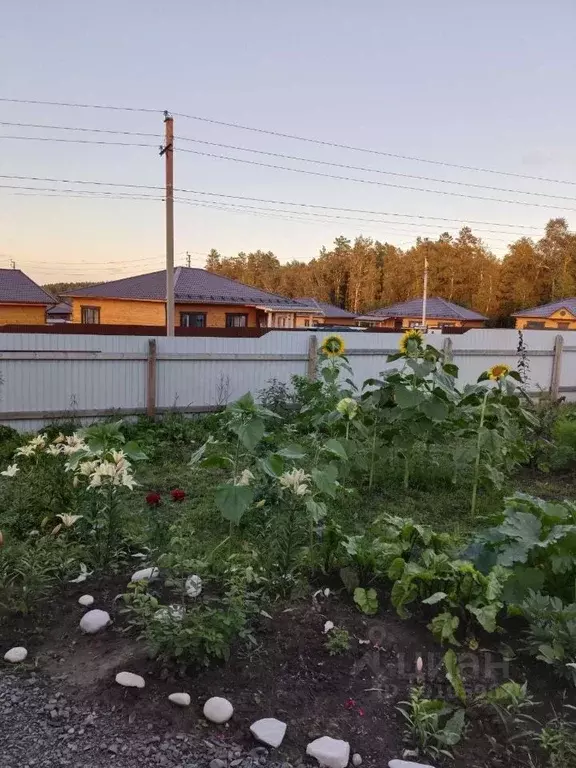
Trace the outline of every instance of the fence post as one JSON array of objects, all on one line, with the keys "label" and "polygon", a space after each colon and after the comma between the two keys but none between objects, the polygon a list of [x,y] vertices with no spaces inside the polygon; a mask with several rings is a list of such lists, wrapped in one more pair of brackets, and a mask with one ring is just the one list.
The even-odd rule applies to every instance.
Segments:
[{"label": "fence post", "polygon": [[308,378],[312,381],[316,380],[317,370],[317,336],[313,334],[309,337],[308,358],[307,366],[308,370]]},{"label": "fence post", "polygon": [[443,342],[442,350],[445,356],[445,361],[449,363],[453,361],[453,346],[451,337],[446,337]]},{"label": "fence post", "polygon": [[156,378],[157,356],[157,344],[156,339],[149,339],[148,344],[147,371],[147,415],[150,419],[154,419],[156,414]]},{"label": "fence post", "polygon": [[560,381],[561,375],[561,366],[564,341],[562,335],[556,335],[554,343],[553,354],[552,368],[550,386],[550,395],[553,400],[557,400],[559,396]]}]

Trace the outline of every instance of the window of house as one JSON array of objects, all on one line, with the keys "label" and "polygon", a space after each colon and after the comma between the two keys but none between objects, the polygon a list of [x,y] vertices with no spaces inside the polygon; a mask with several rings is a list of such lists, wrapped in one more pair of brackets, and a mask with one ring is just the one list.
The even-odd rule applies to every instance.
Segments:
[{"label": "window of house", "polygon": [[569,329],[570,327],[570,322],[568,321],[559,321],[557,324],[557,328],[560,329]]},{"label": "window of house", "polygon": [[529,329],[544,329],[545,327],[545,322],[543,321],[528,321],[526,327]]},{"label": "window of house", "polygon": [[226,328],[232,328],[247,327],[248,323],[248,315],[239,313],[226,313]]},{"label": "window of house", "polygon": [[81,306],[81,320],[82,324],[100,324],[100,307],[85,306]]},{"label": "window of house", "polygon": [[306,318],[304,321],[304,327],[310,327],[310,320]]},{"label": "window of house", "polygon": [[206,327],[206,313],[180,312],[180,326],[190,328],[202,328]]}]

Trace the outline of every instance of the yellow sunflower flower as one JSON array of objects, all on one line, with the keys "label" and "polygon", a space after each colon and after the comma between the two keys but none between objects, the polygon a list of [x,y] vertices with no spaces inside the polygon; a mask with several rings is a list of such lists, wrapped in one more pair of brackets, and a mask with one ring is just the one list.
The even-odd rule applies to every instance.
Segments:
[{"label": "yellow sunflower flower", "polygon": [[505,377],[511,370],[509,366],[505,364],[500,363],[495,365],[488,369],[488,377],[490,380],[497,381]]},{"label": "yellow sunflower flower", "polygon": [[424,340],[424,336],[421,331],[413,328],[406,331],[403,335],[400,341],[399,346],[400,351],[405,355],[408,351],[410,341],[414,341],[419,349],[422,345]]},{"label": "yellow sunflower flower", "polygon": [[324,339],[321,346],[321,350],[324,355],[328,357],[339,357],[343,355],[345,351],[345,343],[341,336],[337,335],[330,335]]}]

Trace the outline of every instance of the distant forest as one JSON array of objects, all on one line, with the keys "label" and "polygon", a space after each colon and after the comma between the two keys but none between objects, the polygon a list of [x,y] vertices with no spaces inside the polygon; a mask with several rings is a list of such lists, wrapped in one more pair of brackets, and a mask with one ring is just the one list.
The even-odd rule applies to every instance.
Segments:
[{"label": "distant forest", "polygon": [[[419,296],[422,292],[424,257],[429,257],[429,295],[442,297],[485,314],[498,324],[505,323],[511,312],[576,295],[576,234],[570,232],[566,220],[558,217],[549,221],[540,240],[524,237],[511,243],[503,259],[498,259],[469,227],[463,227],[456,238],[445,232],[436,240],[418,238],[414,246],[406,249],[361,236],[352,241],[342,236],[335,239],[332,248],[323,247],[318,256],[307,262],[292,260],[284,264],[270,251],[240,252],[236,257],[222,257],[215,248],[208,254],[205,269],[268,291],[291,297],[313,297],[359,313]],[[57,296],[71,289],[94,284],[89,282],[49,283],[43,287]]]}]

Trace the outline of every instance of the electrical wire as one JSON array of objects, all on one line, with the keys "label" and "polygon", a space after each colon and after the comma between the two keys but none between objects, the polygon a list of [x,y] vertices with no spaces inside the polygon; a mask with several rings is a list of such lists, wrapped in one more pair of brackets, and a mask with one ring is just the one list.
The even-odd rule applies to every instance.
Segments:
[{"label": "electrical wire", "polygon": [[[528,225],[503,223],[480,220],[430,216],[421,214],[411,214],[321,205],[317,204],[260,198],[240,195],[235,195],[199,190],[193,190],[175,187],[175,192],[186,194],[197,194],[215,197],[244,200],[251,202],[261,202],[279,205],[285,205],[326,210],[336,210],[348,213],[361,213],[374,215],[454,222],[468,225],[473,224],[507,227],[517,229],[530,229],[534,230],[538,228]],[[160,186],[111,182],[107,182],[79,179],[61,179],[50,177],[27,176],[10,174],[0,174],[0,178],[16,180],[100,186],[117,187],[131,189],[159,190],[164,192],[165,188]]]},{"label": "electrical wire", "polygon": [[[182,141],[284,159],[344,169],[437,183],[454,185],[500,192],[565,200],[576,202],[576,198],[572,197],[542,192],[528,191],[510,188],[505,188],[468,182],[430,177],[361,166],[340,163],[273,152],[235,145],[226,144],[178,135],[174,139]],[[158,138],[156,134],[129,131],[29,123],[17,123],[0,121],[0,126],[9,126],[57,130]],[[65,139],[46,137],[8,136],[0,136],[0,138],[32,140],[59,141],[65,141]],[[67,139],[71,143],[117,144],[125,145],[121,142],[110,142],[86,141]],[[130,143],[131,146],[152,146],[146,144]],[[187,151],[184,149],[176,149],[176,151]]]},{"label": "electrical wire", "polygon": [[[508,176],[535,181],[571,185],[576,185],[574,181],[536,176],[489,168],[453,163],[448,161],[436,160],[390,152],[308,137],[226,121],[178,112],[172,112],[173,116],[219,126],[262,134],[324,146],[358,152],[365,153],[414,162],[419,162],[470,171]],[[0,102],[33,105],[89,109],[145,113],[161,115],[165,111],[150,108],[118,106],[114,105],[90,104],[0,97]]]}]

